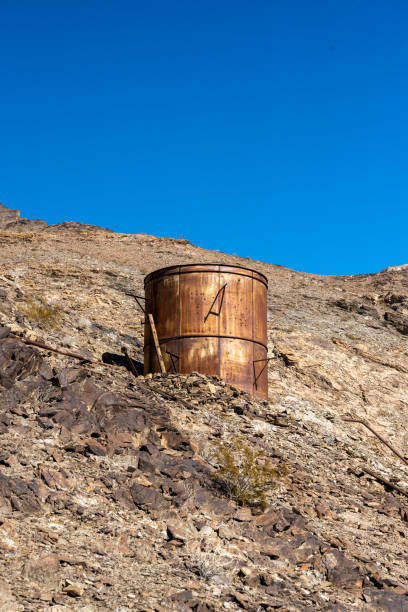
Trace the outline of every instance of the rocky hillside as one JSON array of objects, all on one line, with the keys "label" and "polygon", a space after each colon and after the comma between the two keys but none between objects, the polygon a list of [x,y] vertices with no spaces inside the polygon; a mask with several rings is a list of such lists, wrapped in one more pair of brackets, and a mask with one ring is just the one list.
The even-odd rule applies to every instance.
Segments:
[{"label": "rocky hillside", "polygon": [[[320,277],[192,246],[187,240],[115,233],[98,227],[68,222],[49,227],[44,221],[21,219],[19,212],[0,206],[0,611],[169,611],[343,611],[408,610],[408,466],[365,427],[342,420],[345,415],[366,421],[405,457],[408,438],[408,267],[394,266],[377,274],[349,277]],[[143,293],[143,277],[154,269],[173,264],[207,261],[233,263],[257,269],[269,278],[269,403],[257,402],[218,379],[195,374],[142,377],[143,316],[133,296]],[[245,448],[256,466],[257,455],[274,470],[273,482],[266,487],[266,503],[240,504],[227,477],[220,475],[221,450],[230,448],[236,465],[241,457],[238,447]],[[78,356],[69,356],[32,345],[31,340]],[[121,348],[127,348],[136,377]]]}]

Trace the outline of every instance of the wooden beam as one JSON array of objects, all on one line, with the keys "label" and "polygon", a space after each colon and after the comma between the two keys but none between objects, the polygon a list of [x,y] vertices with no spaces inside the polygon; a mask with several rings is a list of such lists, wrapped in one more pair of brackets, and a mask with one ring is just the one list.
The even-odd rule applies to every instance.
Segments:
[{"label": "wooden beam", "polygon": [[30,339],[23,337],[18,336],[12,333],[10,333],[8,337],[15,339],[27,345],[31,345],[42,349],[56,353],[74,358],[82,361],[101,365],[106,366],[110,366],[113,364],[108,364],[95,358],[91,357],[86,357],[78,353],[71,352],[66,350],[51,346],[38,340]]},{"label": "wooden beam", "polygon": [[148,316],[149,323],[151,328],[153,339],[155,346],[156,352],[158,359],[160,367],[161,373],[166,373],[166,370],[159,343],[156,329],[153,316],[150,312]]}]

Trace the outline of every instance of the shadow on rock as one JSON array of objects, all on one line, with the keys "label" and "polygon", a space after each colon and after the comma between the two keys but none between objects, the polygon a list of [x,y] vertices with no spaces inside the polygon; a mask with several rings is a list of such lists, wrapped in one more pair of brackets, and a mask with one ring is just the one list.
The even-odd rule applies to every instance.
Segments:
[{"label": "shadow on rock", "polygon": [[[118,354],[108,352],[104,352],[102,356],[102,361],[108,364],[120,366],[125,368],[131,372],[131,369],[125,356]],[[143,375],[144,370],[144,366],[142,362],[132,359],[132,361],[136,370],[139,375]]]}]

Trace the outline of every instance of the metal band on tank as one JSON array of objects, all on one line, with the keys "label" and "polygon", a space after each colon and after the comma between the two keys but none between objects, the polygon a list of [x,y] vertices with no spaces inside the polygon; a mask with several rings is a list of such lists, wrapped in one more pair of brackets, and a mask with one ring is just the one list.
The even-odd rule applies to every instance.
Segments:
[{"label": "metal band on tank", "polygon": [[[256,270],[236,265],[207,263],[203,264],[187,264],[180,266],[170,266],[155,271],[146,276],[144,280],[145,285],[161,276],[166,276],[186,274],[197,273],[235,274],[241,276],[245,276],[257,280],[263,284],[268,288],[268,280],[264,274]],[[211,266],[215,266],[225,268],[240,269],[261,276],[262,278],[257,278],[252,275],[225,270],[209,270],[205,268]],[[195,266],[202,268],[204,268],[199,270],[185,270],[185,268],[190,268]]]},{"label": "metal band on tank", "polygon": [[[178,272],[174,272],[165,274],[161,274],[160,277],[164,277],[176,275],[180,276],[188,274],[203,274],[207,273],[207,274],[211,273],[216,274],[226,274],[237,275],[243,277],[247,277],[256,280],[262,284],[268,289],[267,283],[262,280],[249,275],[237,272],[228,271],[208,270],[188,270],[190,271]],[[154,282],[158,278],[152,278],[147,282]]]},{"label": "metal band on tank", "polygon": [[[263,343],[259,341],[248,338],[227,335],[209,334],[189,334],[187,335],[174,336],[169,338],[159,339],[160,344],[169,342],[174,340],[190,338],[219,338],[234,339],[253,343],[258,344],[267,350],[267,346]],[[147,345],[151,347],[151,344]]]}]

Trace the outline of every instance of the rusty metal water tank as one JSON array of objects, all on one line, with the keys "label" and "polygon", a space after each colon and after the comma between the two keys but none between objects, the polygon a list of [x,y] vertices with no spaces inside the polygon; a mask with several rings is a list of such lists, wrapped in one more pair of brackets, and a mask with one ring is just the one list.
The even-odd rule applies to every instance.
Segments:
[{"label": "rusty metal water tank", "polygon": [[167,372],[188,373],[195,371],[216,376],[258,398],[267,399],[268,388],[267,371],[267,278],[259,272],[238,266],[215,264],[194,264],[168,267],[152,272],[145,279],[146,314],[144,356],[144,374],[160,371],[159,364],[147,314],[152,313],[155,323],[159,342]]}]

